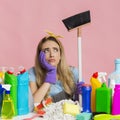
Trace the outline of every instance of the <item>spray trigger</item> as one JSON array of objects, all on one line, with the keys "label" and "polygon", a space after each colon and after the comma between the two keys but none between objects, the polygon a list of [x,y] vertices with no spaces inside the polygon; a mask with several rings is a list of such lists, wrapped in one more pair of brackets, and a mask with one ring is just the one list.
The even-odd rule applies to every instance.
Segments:
[{"label": "spray trigger", "polygon": [[101,83],[104,82],[106,82],[106,77],[107,73],[105,72],[98,72],[98,78]]}]

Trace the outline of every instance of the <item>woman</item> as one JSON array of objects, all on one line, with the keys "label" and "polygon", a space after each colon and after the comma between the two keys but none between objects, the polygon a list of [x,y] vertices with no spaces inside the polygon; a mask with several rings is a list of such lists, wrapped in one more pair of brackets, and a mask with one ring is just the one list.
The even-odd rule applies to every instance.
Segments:
[{"label": "woman", "polygon": [[77,83],[78,77],[78,71],[77,69],[73,67],[69,67],[66,62],[65,58],[64,49],[62,43],[57,39],[61,36],[56,36],[56,35],[52,33],[42,39],[39,43],[37,47],[35,62],[35,67],[34,67],[29,70],[30,84],[30,88],[34,99],[34,103],[39,103],[44,99],[50,96],[54,98],[54,96],[62,92],[63,90],[66,95],[61,95],[61,97],[64,96],[67,97],[69,96],[70,98],[73,97],[75,90],[75,83]]}]

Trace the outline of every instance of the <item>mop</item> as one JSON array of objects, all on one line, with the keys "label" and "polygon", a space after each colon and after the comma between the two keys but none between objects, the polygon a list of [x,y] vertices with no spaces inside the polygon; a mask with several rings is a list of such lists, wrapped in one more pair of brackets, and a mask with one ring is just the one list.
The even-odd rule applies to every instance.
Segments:
[{"label": "mop", "polygon": [[[82,25],[84,25],[88,23],[90,23],[91,19],[90,18],[90,11],[88,11],[90,10],[83,12],[72,16],[64,19],[62,21],[69,32],[70,31],[74,29],[77,29],[77,33],[78,45],[78,63],[79,77],[79,82],[82,82],[82,49],[81,45],[82,47],[81,42],[82,38],[81,37],[81,29]],[[81,100],[82,102],[81,96],[80,94],[79,98],[80,106],[81,104]]]}]

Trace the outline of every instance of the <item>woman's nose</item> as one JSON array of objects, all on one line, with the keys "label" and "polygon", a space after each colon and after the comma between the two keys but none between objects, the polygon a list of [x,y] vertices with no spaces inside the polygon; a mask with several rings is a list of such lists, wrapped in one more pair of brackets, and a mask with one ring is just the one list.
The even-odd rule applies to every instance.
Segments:
[{"label": "woman's nose", "polygon": [[52,50],[50,50],[50,56],[54,56],[54,51]]}]

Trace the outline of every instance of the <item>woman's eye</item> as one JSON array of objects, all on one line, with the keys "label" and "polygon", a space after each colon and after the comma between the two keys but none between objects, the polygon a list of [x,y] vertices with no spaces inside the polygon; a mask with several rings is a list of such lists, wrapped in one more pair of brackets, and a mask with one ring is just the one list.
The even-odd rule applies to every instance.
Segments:
[{"label": "woman's eye", "polygon": [[58,52],[58,49],[56,48],[54,48],[54,52]]},{"label": "woman's eye", "polygon": [[49,49],[45,49],[44,51],[45,53],[49,53]]}]

